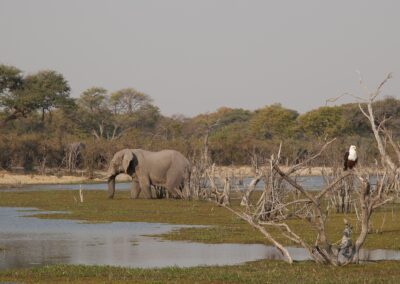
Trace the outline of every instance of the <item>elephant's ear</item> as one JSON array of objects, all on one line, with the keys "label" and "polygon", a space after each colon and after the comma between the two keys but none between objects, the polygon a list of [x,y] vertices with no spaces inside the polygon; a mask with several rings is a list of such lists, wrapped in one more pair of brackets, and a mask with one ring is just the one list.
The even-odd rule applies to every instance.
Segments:
[{"label": "elephant's ear", "polygon": [[135,154],[131,151],[127,151],[127,153],[125,153],[123,157],[122,164],[124,170],[126,174],[132,175],[135,171],[135,169],[138,164],[138,160]]}]

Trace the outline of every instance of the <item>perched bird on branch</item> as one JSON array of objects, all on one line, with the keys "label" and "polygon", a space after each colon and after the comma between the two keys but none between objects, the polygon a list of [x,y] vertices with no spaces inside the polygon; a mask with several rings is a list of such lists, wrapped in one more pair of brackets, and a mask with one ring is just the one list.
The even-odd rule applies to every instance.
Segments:
[{"label": "perched bird on branch", "polygon": [[344,169],[342,170],[346,171],[348,169],[352,169],[357,163],[358,159],[356,150],[356,146],[352,145],[351,145],[349,149],[350,150],[346,152],[344,156]]}]

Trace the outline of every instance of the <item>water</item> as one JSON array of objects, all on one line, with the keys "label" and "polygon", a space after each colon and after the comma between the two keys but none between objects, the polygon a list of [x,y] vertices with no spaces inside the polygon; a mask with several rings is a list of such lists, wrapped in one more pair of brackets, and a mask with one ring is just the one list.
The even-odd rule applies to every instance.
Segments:
[{"label": "water", "polygon": [[[232,265],[262,259],[281,260],[282,256],[274,247],[257,244],[206,244],[177,241],[162,241],[156,238],[143,236],[153,234],[161,234],[184,226],[151,223],[131,222],[120,222],[92,224],[69,220],[40,219],[32,217],[23,217],[33,214],[35,209],[0,207],[0,247],[5,248],[0,254],[0,269],[5,269],[29,267],[58,264],[110,265],[115,266],[149,268],[174,266],[187,267],[202,265]],[[362,260],[400,260],[400,252],[392,250],[365,250],[360,253]],[[301,248],[287,248],[294,260],[300,261],[309,259],[307,252]]]},{"label": "water", "polygon": [[0,207],[0,247],[5,248],[0,254],[0,269],[4,269],[39,266],[50,264],[61,264],[112,265],[116,266],[149,268],[173,266],[186,267],[201,265],[223,265],[236,264],[265,258],[269,255],[273,259],[279,259],[279,253],[273,248],[262,245],[220,244],[205,244],[176,241],[161,241],[155,238],[143,236],[151,234],[161,234],[184,226],[149,223],[120,222],[92,224],[69,220],[40,219],[32,217],[23,217],[32,214],[32,209],[10,208]]},{"label": "water", "polygon": [[[83,184],[56,184],[34,185],[25,185],[20,188],[1,189],[4,191],[37,191],[60,190],[79,190],[81,187],[85,190],[107,190],[107,183],[103,183]],[[324,179],[320,176],[300,176],[297,180],[304,188],[309,189],[314,189],[323,187],[325,184]],[[116,190],[129,190],[131,186],[131,182],[121,182],[116,184]],[[252,178],[248,177],[243,180],[244,184],[238,187],[242,190],[250,184]],[[261,180],[257,185],[256,189],[264,189],[264,182]]]},{"label": "water", "polygon": [[[5,191],[38,191],[61,190],[78,190],[82,187],[85,190],[107,190],[107,183],[99,183],[77,184],[45,184],[29,185],[25,185],[21,187],[16,188],[2,189]],[[116,184],[116,190],[130,190],[131,182],[120,182]]]}]

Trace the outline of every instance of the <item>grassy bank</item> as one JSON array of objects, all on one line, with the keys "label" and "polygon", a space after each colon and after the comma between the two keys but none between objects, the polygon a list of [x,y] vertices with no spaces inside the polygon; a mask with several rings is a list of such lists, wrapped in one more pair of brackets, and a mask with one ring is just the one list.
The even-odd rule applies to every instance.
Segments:
[{"label": "grassy bank", "polygon": [[31,283],[100,283],[106,282],[119,283],[178,283],[279,283],[397,283],[400,278],[400,262],[385,262],[356,265],[351,265],[341,268],[316,265],[310,262],[295,263],[291,265],[276,261],[258,261],[236,266],[208,267],[182,268],[144,269],[134,269],[113,267],[87,266],[74,266],[60,265],[38,268],[13,270],[0,272],[0,281]]},{"label": "grassy bank", "polygon": [[[165,239],[174,240],[185,240],[208,243],[266,243],[262,235],[224,208],[217,206],[213,203],[204,201],[162,200],[130,200],[128,191],[118,191],[114,200],[109,200],[105,191],[84,191],[84,203],[79,202],[78,191],[56,191],[16,192],[0,192],[0,206],[23,207],[34,207],[42,210],[59,211],[65,211],[69,213],[47,214],[37,214],[36,216],[43,218],[50,218],[84,220],[91,222],[128,221],[154,222],[176,224],[212,225],[206,228],[184,228],[159,236]],[[365,247],[377,248],[400,249],[400,206],[390,204],[372,216],[372,230],[368,237]],[[340,240],[343,227],[343,217],[355,225],[355,214],[331,214],[327,229],[332,241]],[[293,220],[289,222],[296,232],[312,243],[315,236],[313,229],[298,220]],[[276,233],[277,238],[286,244],[290,244],[287,240],[281,237],[279,233]],[[233,200],[233,206],[238,207],[239,200]],[[359,228],[355,226],[352,231],[357,232]],[[385,220],[382,227],[382,219]]]},{"label": "grassy bank", "polygon": [[[5,171],[0,171],[0,188],[17,188],[21,187],[25,185],[50,184],[76,184],[97,183],[106,182],[102,178],[107,173],[103,172],[96,172],[96,178],[89,179],[87,176],[81,175],[42,175],[33,173],[29,174],[14,173]],[[126,175],[119,175],[117,178],[118,181],[129,181],[130,177]]]}]

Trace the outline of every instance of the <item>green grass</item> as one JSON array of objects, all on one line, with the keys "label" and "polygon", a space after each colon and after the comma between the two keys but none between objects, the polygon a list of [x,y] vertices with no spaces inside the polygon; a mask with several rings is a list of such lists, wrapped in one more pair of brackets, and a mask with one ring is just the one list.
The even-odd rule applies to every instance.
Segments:
[{"label": "green grass", "polygon": [[[341,268],[317,265],[312,262],[300,262],[290,265],[282,261],[263,260],[235,266],[223,266],[184,268],[134,269],[104,266],[59,265],[36,268],[0,271],[0,282],[49,283],[96,283],[101,282],[174,283],[227,283],[380,283],[397,283],[400,278],[400,262],[390,261],[357,265],[351,265]],[[187,240],[208,243],[267,243],[261,234],[225,209],[210,202],[202,201],[162,200],[129,200],[129,192],[118,192],[114,200],[106,199],[106,191],[84,191],[84,203],[80,203],[77,191],[0,192],[0,206],[17,207],[33,207],[48,211],[64,211],[68,213],[47,214],[32,212],[36,216],[42,218],[71,219],[93,222],[128,221],[155,222],[177,224],[212,225],[205,228],[184,228],[159,236],[165,239],[176,240]],[[366,243],[366,247],[400,249],[400,208],[396,205],[388,205],[372,216],[372,230]],[[331,214],[327,229],[332,240],[339,240],[342,231],[344,217],[355,224],[355,214]],[[314,240],[315,232],[304,224],[297,220],[290,220],[291,226],[308,241]],[[382,232],[377,233],[381,228],[382,220],[385,215],[385,221]],[[234,200],[233,206],[238,208],[238,200]],[[290,244],[285,239],[277,237],[286,244]],[[355,226],[354,231],[359,230]]]},{"label": "green grass", "polygon": [[242,265],[186,268],[138,269],[103,266],[87,266],[59,265],[37,268],[0,271],[0,281],[31,283],[138,283],[262,283],[398,283],[400,276],[400,262],[383,262],[358,265],[351,265],[341,268],[326,266],[320,266],[310,262],[295,263],[291,265],[277,261],[257,261]]},{"label": "green grass", "polygon": [[[186,240],[207,243],[267,243],[262,235],[227,210],[211,202],[203,201],[161,200],[156,199],[150,200],[141,199],[135,200],[129,199],[129,191],[118,191],[114,200],[109,200],[105,191],[84,191],[84,203],[79,203],[78,191],[0,192],[0,206],[23,207],[33,207],[43,210],[64,211],[68,213],[47,214],[33,213],[37,217],[46,218],[85,220],[91,222],[129,221],[154,222],[176,224],[203,225],[212,225],[206,228],[184,228],[159,236],[165,239],[174,240]],[[390,204],[375,213],[372,217],[372,231],[368,237],[365,247],[374,248],[400,249],[400,206]],[[343,218],[348,219],[354,226],[356,218],[354,214],[332,214],[328,223],[327,230],[332,242],[339,240],[343,229]],[[298,220],[290,220],[289,222],[293,229],[308,241],[313,242],[315,235],[314,229]],[[270,230],[276,237],[285,244],[291,244],[277,232]],[[239,208],[239,200],[233,200],[233,207]],[[385,221],[381,232],[380,232],[382,221],[385,215]],[[358,229],[355,225],[353,230],[356,234]]]}]

